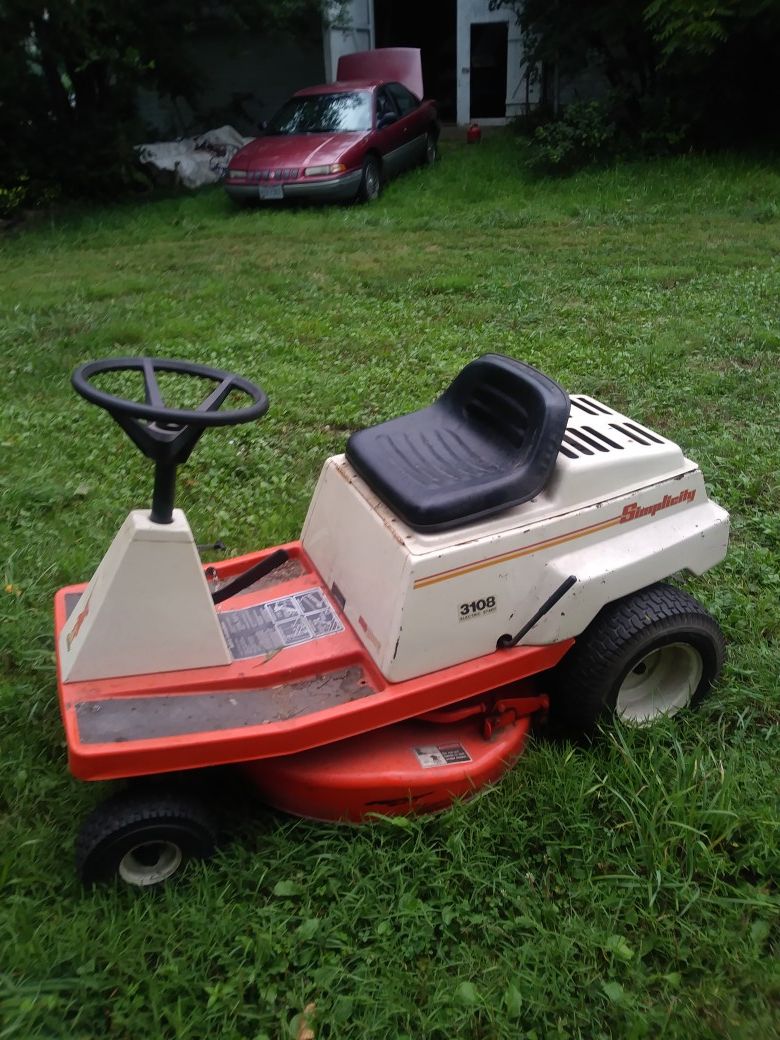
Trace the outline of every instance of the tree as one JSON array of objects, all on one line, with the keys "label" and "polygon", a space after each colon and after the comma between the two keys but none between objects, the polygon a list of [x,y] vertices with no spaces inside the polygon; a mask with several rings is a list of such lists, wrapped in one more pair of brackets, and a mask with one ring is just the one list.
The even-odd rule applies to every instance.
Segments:
[{"label": "tree", "polygon": [[180,0],[51,0],[0,0],[0,36],[4,43],[4,61],[0,65],[0,140],[10,161],[0,173],[0,186],[18,184],[23,177],[36,184],[57,183],[66,194],[91,194],[115,190],[131,176],[131,146],[136,130],[136,99],[139,86],[150,86],[162,94],[195,99],[200,85],[186,45],[195,35],[221,30],[310,33],[319,31],[323,12],[321,0],[241,0],[229,6]]},{"label": "tree", "polygon": [[666,63],[679,56],[706,58],[711,56],[734,35],[752,27],[758,28],[774,18],[776,23],[779,5],[776,0],[721,0],[716,5],[710,0],[654,0],[646,5],[644,20],[661,48],[662,60]]},{"label": "tree", "polygon": [[531,62],[557,67],[562,80],[575,78],[586,69],[600,68],[611,91],[607,106],[625,141],[626,137],[645,140],[668,134],[667,138],[711,145],[775,139],[780,125],[775,65],[780,48],[780,0],[607,0],[493,0],[493,5],[513,8],[520,22]]}]

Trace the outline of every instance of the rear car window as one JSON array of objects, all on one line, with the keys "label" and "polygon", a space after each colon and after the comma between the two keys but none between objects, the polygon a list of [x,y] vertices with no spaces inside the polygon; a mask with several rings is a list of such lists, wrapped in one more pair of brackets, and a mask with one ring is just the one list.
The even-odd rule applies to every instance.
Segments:
[{"label": "rear car window", "polygon": [[404,116],[418,106],[420,102],[407,88],[398,83],[389,83],[386,88],[395,101],[401,116]]},{"label": "rear car window", "polygon": [[377,120],[380,120],[383,116],[388,115],[398,116],[398,112],[392,98],[388,93],[386,88],[380,88],[377,93]]}]

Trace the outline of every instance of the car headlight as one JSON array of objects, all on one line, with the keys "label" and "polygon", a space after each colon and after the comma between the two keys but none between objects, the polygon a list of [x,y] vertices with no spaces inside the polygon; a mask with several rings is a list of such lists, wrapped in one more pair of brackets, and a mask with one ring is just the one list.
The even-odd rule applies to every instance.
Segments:
[{"label": "car headlight", "polygon": [[332,164],[313,166],[304,169],[304,176],[314,176],[343,173],[346,169],[345,163],[334,163]]},{"label": "car headlight", "polygon": [[231,179],[245,179],[248,175],[248,171],[239,169],[229,168],[228,171],[228,177]]}]

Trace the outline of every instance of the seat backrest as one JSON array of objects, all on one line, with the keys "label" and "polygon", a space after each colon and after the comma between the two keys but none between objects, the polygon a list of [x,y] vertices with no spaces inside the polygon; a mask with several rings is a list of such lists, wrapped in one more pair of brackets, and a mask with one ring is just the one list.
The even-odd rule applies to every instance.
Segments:
[{"label": "seat backrest", "polygon": [[554,464],[568,420],[570,409],[569,396],[558,383],[531,366],[503,355],[487,354],[466,365],[440,399],[440,403],[470,424],[478,426],[484,435],[501,442],[512,453],[516,466],[527,462],[529,455],[537,452],[544,457],[544,465]]}]

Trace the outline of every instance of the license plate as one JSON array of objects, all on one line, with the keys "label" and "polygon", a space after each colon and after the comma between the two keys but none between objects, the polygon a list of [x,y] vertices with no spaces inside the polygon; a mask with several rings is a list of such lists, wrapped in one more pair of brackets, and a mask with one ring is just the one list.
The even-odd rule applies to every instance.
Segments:
[{"label": "license plate", "polygon": [[268,186],[262,185],[259,188],[259,198],[262,200],[274,200],[283,199],[283,189],[281,185],[272,185]]}]

